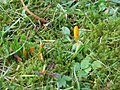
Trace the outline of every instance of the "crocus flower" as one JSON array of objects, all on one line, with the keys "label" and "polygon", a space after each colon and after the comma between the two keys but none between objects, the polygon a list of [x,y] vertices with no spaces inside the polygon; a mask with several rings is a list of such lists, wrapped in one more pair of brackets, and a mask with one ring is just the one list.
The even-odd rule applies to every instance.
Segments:
[{"label": "crocus flower", "polygon": [[75,26],[74,29],[74,37],[76,42],[78,42],[79,35],[79,31],[78,26]]}]

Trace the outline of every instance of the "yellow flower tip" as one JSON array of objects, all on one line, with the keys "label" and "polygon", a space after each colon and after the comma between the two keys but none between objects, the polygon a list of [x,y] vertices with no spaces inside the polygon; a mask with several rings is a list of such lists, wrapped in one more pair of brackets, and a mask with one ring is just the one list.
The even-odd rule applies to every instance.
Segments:
[{"label": "yellow flower tip", "polygon": [[74,37],[77,43],[79,36],[79,30],[78,26],[75,26],[74,29]]}]

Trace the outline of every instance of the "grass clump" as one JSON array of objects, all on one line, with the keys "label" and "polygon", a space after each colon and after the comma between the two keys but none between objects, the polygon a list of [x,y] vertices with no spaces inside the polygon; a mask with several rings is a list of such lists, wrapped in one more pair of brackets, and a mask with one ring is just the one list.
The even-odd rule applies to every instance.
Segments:
[{"label": "grass clump", "polygon": [[[39,89],[52,90],[57,89],[78,90],[82,90],[86,89],[91,90],[120,90],[119,84],[120,73],[119,75],[120,67],[119,69],[120,62],[120,52],[119,54],[120,48],[120,13],[119,2],[116,2],[101,0],[96,1],[92,0],[83,0],[79,1],[79,0],[72,1],[63,0],[65,1],[56,0],[58,1],[44,0],[39,1],[33,0],[25,0],[24,2],[30,10],[37,15],[46,19],[48,23],[44,24],[27,13],[24,9],[20,1],[14,1],[0,2],[0,37],[0,90],[7,89]],[[78,26],[79,33],[77,33],[77,40],[75,40],[74,36],[74,26]]]}]

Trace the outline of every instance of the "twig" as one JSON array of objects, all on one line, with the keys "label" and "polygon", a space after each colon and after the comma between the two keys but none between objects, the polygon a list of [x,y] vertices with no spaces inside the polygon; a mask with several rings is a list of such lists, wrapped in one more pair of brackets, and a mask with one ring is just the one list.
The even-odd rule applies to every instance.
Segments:
[{"label": "twig", "polygon": [[[20,58],[17,54],[13,54],[14,57],[17,61],[22,62],[22,58]],[[15,51],[11,49],[11,52],[13,52]]]},{"label": "twig", "polygon": [[45,23],[49,22],[45,20],[46,19],[41,18],[30,11],[26,6],[23,1],[24,0],[21,0],[21,2],[26,11],[35,18],[39,20],[44,23]]}]

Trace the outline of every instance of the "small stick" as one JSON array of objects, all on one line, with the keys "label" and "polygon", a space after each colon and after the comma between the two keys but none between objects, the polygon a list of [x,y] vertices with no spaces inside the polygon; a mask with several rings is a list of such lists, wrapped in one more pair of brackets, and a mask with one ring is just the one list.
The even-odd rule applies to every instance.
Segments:
[{"label": "small stick", "polygon": [[[22,58],[20,58],[17,54],[13,54],[13,56],[17,61],[22,62]],[[13,52],[15,51],[11,49],[10,51]]]},{"label": "small stick", "polygon": [[24,0],[21,0],[21,2],[26,11],[35,18],[39,20],[44,23],[45,23],[49,22],[45,20],[46,19],[41,18],[30,11],[26,6],[23,1]]},{"label": "small stick", "polygon": [[22,62],[22,59],[16,54],[13,55],[15,59],[16,59],[20,62]]}]

